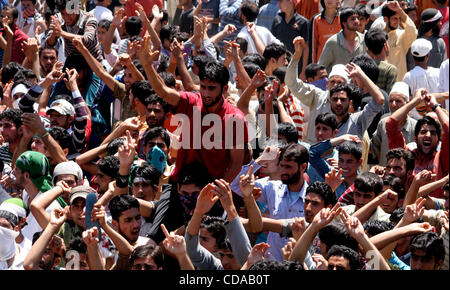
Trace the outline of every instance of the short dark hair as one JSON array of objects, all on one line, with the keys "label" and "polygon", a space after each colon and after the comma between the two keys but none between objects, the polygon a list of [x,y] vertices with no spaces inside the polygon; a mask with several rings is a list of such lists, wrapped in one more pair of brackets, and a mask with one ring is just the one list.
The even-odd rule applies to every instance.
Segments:
[{"label": "short dark hair", "polygon": [[371,236],[375,236],[379,234],[393,229],[394,228],[394,224],[395,223],[386,221],[378,220],[369,220],[364,224],[364,228],[368,235]]},{"label": "short dark hair", "polygon": [[297,128],[292,124],[287,122],[283,122],[278,124],[278,128],[277,128],[279,137],[281,135],[285,137],[288,144],[289,143],[298,143],[299,139],[299,134]]},{"label": "short dark hair", "polygon": [[389,221],[395,224],[397,224],[402,218],[403,217],[405,208],[403,207],[398,207],[400,208],[396,208],[391,214],[389,218]]},{"label": "short dark hair", "polygon": [[362,156],[362,150],[361,145],[351,141],[347,141],[339,145],[337,149],[339,153],[339,155],[342,154],[350,154],[354,156],[356,160],[360,160]]},{"label": "short dark hair", "polygon": [[354,109],[357,110],[361,102],[361,101],[363,94],[362,90],[360,88],[353,84],[349,84],[345,83],[347,84],[339,84],[333,87],[330,91],[330,98],[335,94],[339,92],[345,92],[350,101],[352,101]]},{"label": "short dark hair", "polygon": [[19,72],[23,71],[24,67],[19,64],[20,63],[14,62],[10,62],[4,66],[1,73],[1,78],[3,83],[5,84],[9,82],[10,80],[14,79],[14,76]]},{"label": "short dark hair", "polygon": [[125,23],[125,29],[127,33],[130,37],[139,35],[143,27],[142,22],[139,17],[135,16],[131,16],[129,17],[128,17]]},{"label": "short dark hair", "polygon": [[160,104],[162,107],[164,111],[164,113],[168,113],[171,112],[171,105],[166,102],[165,100],[156,94],[154,93],[147,97],[145,101],[146,106],[150,105],[151,104]]},{"label": "short dark hair", "polygon": [[398,199],[403,199],[405,196],[405,188],[403,183],[401,179],[392,175],[386,175],[382,178],[383,180],[383,185],[392,187],[393,191],[397,193],[398,195]]},{"label": "short dark hair", "polygon": [[383,17],[387,17],[388,19],[395,15],[396,15],[396,11],[391,10],[387,5],[384,5],[381,10],[381,14]]},{"label": "short dark hair", "polygon": [[161,175],[161,173],[153,166],[150,164],[146,163],[141,166],[134,166],[130,173],[131,181],[132,183],[135,177],[142,177],[149,181],[150,181],[151,185],[155,188],[159,185],[159,179]]},{"label": "short dark hair", "polygon": [[57,57],[58,55],[58,51],[56,47],[48,46],[50,45],[43,44],[39,49],[39,56],[41,56],[42,52],[45,50],[51,50],[55,51]]},{"label": "short dark hair", "polygon": [[330,250],[333,245],[343,245],[348,247],[356,251],[359,251],[358,243],[355,239],[351,237],[346,228],[344,224],[340,223],[333,223],[333,222],[328,225],[322,228],[318,233],[321,244],[322,243],[325,245],[327,252]]},{"label": "short dark hair", "polygon": [[152,243],[147,243],[147,244],[136,247],[131,254],[129,260],[132,265],[136,259],[151,257],[155,263],[157,267],[162,267],[164,262],[164,255],[160,246],[156,245]]},{"label": "short dark hair", "polygon": [[240,11],[242,15],[246,17],[247,22],[254,22],[257,18],[259,13],[259,9],[258,5],[252,2],[248,1],[244,1],[241,5],[240,7]]},{"label": "short dark hair", "polygon": [[130,195],[126,194],[121,194],[112,198],[108,206],[111,214],[112,219],[118,221],[121,214],[125,211],[130,209],[135,208],[139,209],[139,201],[134,197]]},{"label": "short dark hair", "polygon": [[285,82],[285,76],[287,71],[287,67],[285,66],[281,66],[279,67],[278,67],[272,72],[274,76],[278,78],[280,80],[280,84],[284,84]]},{"label": "short dark hair", "polygon": [[414,132],[415,136],[416,137],[417,137],[423,125],[430,125],[435,127],[438,139],[439,140],[441,140],[441,127],[439,123],[433,118],[429,116],[424,116],[424,117],[418,120],[416,124]]},{"label": "short dark hair", "polygon": [[426,256],[434,257],[436,262],[444,260],[445,256],[445,248],[443,238],[439,237],[437,233],[429,231],[418,235],[414,237],[411,241],[410,246],[410,251],[412,255],[414,255],[414,251],[418,250],[422,250],[426,251]]},{"label": "short dark hair", "polygon": [[318,115],[317,116],[315,120],[315,125],[322,124],[331,128],[333,131],[337,129],[338,125],[338,121],[336,115],[332,113],[328,112],[325,112]]},{"label": "short dark hair", "polygon": [[210,56],[206,55],[198,55],[194,57],[193,58],[193,63],[197,65],[199,68],[205,65],[210,62],[216,62],[218,61],[214,58]]},{"label": "short dark hair", "polygon": [[84,242],[80,236],[76,236],[70,241],[68,246],[67,251],[73,250],[79,252],[77,253],[82,253],[86,254],[87,252],[87,246]]},{"label": "short dark hair", "polygon": [[374,192],[376,196],[380,194],[383,188],[383,181],[380,176],[374,173],[370,172],[363,172],[357,176],[354,182],[355,191],[358,191],[366,193],[370,192]]},{"label": "short dark hair", "polygon": [[253,77],[260,68],[259,66],[251,62],[242,62],[243,66],[246,72],[250,78],[254,78]]},{"label": "short dark hair", "polygon": [[133,97],[137,98],[142,104],[146,105],[146,99],[151,95],[155,93],[149,82],[146,80],[140,80],[133,82],[130,88],[131,91],[133,95]]},{"label": "short dark hair", "polygon": [[272,43],[265,47],[263,54],[263,56],[265,59],[266,66],[270,60],[271,58],[275,58],[277,61],[282,55],[286,54],[286,48],[284,44],[282,44]]},{"label": "short dark hair", "polygon": [[343,24],[343,23],[347,22],[348,18],[349,18],[354,15],[359,15],[355,8],[351,7],[348,7],[344,8],[340,11],[339,16],[342,29],[344,27]]},{"label": "short dark hair", "polygon": [[182,167],[179,174],[179,179],[178,183],[181,185],[193,184],[201,188],[203,188],[209,183],[213,181],[213,178],[209,172],[204,164],[196,162],[192,162]]},{"label": "short dark hair", "polygon": [[87,62],[83,56],[82,55],[74,54],[69,54],[66,59],[65,63],[64,64],[64,69],[67,68],[72,69],[74,68],[78,71],[76,72],[84,71],[88,72],[92,72]]},{"label": "short dark hair", "polygon": [[357,11],[358,15],[363,17],[367,19],[371,18],[367,8],[366,4],[364,4],[360,3],[355,6],[355,10]]},{"label": "short dark hair", "polygon": [[199,68],[199,79],[202,80],[208,79],[214,82],[218,82],[221,86],[221,88],[228,84],[229,78],[229,72],[227,68],[221,63],[215,61],[213,62],[209,62],[202,67]]},{"label": "short dark hair", "polygon": [[158,73],[159,75],[163,80],[166,86],[173,88],[177,87],[176,86],[176,80],[173,74],[167,71],[162,71]]},{"label": "short dark hair", "polygon": [[307,149],[302,145],[298,144],[289,144],[281,153],[279,159],[280,161],[284,159],[288,160],[289,161],[295,161],[298,165],[299,166],[303,164],[307,164],[309,161],[309,153]]},{"label": "short dark hair", "polygon": [[225,227],[225,221],[223,218],[219,217],[205,215],[202,219],[200,226],[200,228],[203,228],[212,234],[212,235],[216,240],[216,244],[217,244],[219,248],[223,248],[222,244],[226,242],[227,233]]},{"label": "short dark hair", "polygon": [[343,257],[349,261],[349,265],[351,270],[358,270],[362,269],[363,265],[361,261],[361,259],[360,254],[356,251],[348,247],[341,245],[333,245],[328,252],[327,259],[328,259],[333,256]]},{"label": "short dark hair", "polygon": [[315,78],[315,77],[319,71],[325,69],[325,66],[320,64],[315,63],[311,63],[307,65],[305,69],[305,74],[306,78]]},{"label": "short dark hair", "polygon": [[252,265],[249,269],[250,270],[265,271],[298,271],[304,270],[302,263],[301,263],[297,261],[280,261],[269,259],[263,259]]},{"label": "short dark hair", "polygon": [[381,53],[384,46],[388,39],[388,35],[386,31],[378,28],[371,28],[366,33],[364,37],[364,41],[366,45],[367,48],[376,55],[380,54]]},{"label": "short dark hair", "polygon": [[145,133],[144,142],[144,146],[146,146],[150,141],[152,139],[159,137],[161,137],[168,148],[170,147],[171,139],[170,141],[170,136],[165,128],[161,127],[152,127],[154,128],[149,128]]},{"label": "short dark hair", "polygon": [[371,58],[366,55],[357,55],[350,60],[350,62],[352,62],[359,66],[361,69],[367,76],[372,82],[377,83],[379,77],[380,71],[376,62]]},{"label": "short dark hair", "polygon": [[124,141],[124,138],[119,138],[121,137],[113,139],[111,142],[109,142],[106,149],[107,155],[111,156],[116,154],[118,151],[119,147],[123,145]]},{"label": "short dark hair", "polygon": [[71,135],[63,128],[59,127],[52,127],[49,129],[49,133],[55,141],[59,144],[62,149],[69,149],[69,152],[71,152],[75,149],[73,144]]},{"label": "short dark hair", "polygon": [[401,159],[405,160],[406,164],[406,171],[414,170],[415,166],[415,158],[414,154],[410,151],[403,148],[395,148],[389,150],[386,155],[387,161],[388,161],[392,159]]},{"label": "short dark hair", "polygon": [[260,70],[265,70],[266,65],[265,58],[261,55],[257,53],[249,53],[242,58],[242,62],[250,62],[254,63],[260,67],[262,69]]},{"label": "short dark hair", "polygon": [[112,22],[110,20],[106,19],[101,19],[98,23],[98,28],[104,28],[105,30],[109,30],[110,26]]},{"label": "short dark hair", "polygon": [[238,45],[239,43],[239,47],[240,51],[241,51],[245,54],[247,51],[248,47],[248,43],[246,39],[244,38],[238,37],[237,36],[235,40]]},{"label": "short dark hair", "polygon": [[306,191],[306,195],[310,193],[313,193],[319,195],[324,201],[324,203],[325,207],[329,205],[330,205],[334,206],[337,202],[337,197],[330,186],[327,183],[319,181],[316,181],[307,187]]},{"label": "short dark hair", "polygon": [[101,159],[100,160],[97,165],[100,171],[113,179],[117,177],[120,165],[120,162],[118,157],[114,156],[106,156]]},{"label": "short dark hair", "polygon": [[9,120],[14,123],[17,129],[21,126],[22,126],[22,116],[23,112],[19,109],[13,109],[9,108],[0,113],[0,120],[5,119],[5,118]]}]

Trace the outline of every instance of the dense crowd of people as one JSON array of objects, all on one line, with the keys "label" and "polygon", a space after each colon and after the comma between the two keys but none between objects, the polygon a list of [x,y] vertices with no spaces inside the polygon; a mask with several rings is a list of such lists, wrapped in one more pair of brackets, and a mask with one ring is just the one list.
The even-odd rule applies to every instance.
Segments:
[{"label": "dense crowd of people", "polygon": [[449,9],[447,0],[371,1],[351,0],[2,0],[0,38],[1,87],[0,93],[0,269],[23,270],[423,270],[449,270]]}]

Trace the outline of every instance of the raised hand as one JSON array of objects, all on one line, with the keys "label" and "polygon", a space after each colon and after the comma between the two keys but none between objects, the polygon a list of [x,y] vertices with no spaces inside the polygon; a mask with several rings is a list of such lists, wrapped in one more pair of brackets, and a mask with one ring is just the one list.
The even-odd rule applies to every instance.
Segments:
[{"label": "raised hand", "polygon": [[225,37],[228,37],[232,35],[237,29],[233,24],[228,24],[224,27],[223,31],[225,35]]},{"label": "raised hand", "polygon": [[81,36],[77,36],[72,39],[72,43],[75,47],[77,50],[81,52],[82,50],[86,49],[86,48],[84,44]]},{"label": "raised hand", "polygon": [[94,204],[91,214],[91,217],[85,217],[87,218],[91,218],[92,221],[98,221],[101,227],[103,227],[106,223],[106,212],[104,206],[103,206],[99,203],[98,203]]},{"label": "raised hand", "polygon": [[3,28],[4,28],[8,39],[11,39],[12,38],[14,34],[12,30],[9,26],[8,23],[9,19],[8,16],[6,16],[2,18],[2,20]]},{"label": "raised hand", "polygon": [[171,53],[176,57],[182,58],[183,57],[184,49],[184,43],[182,42],[178,42],[177,39],[174,39],[171,45]]},{"label": "raised hand", "polygon": [[87,247],[97,246],[99,242],[98,235],[98,229],[97,227],[93,227],[89,229],[82,232],[82,238],[83,242],[87,245]]},{"label": "raised hand", "polygon": [[266,80],[266,73],[262,70],[258,69],[254,76],[253,77],[251,81],[251,84],[255,86],[256,88],[260,87],[265,84]]},{"label": "raised hand", "polygon": [[263,166],[269,162],[276,160],[278,160],[278,159],[280,155],[280,149],[274,146],[267,146],[263,152],[260,157],[257,158],[256,163]]},{"label": "raised hand", "polygon": [[381,205],[388,206],[396,199],[398,198],[398,194],[394,191],[390,189],[385,190],[380,196],[381,201]]},{"label": "raised hand", "polygon": [[[132,61],[130,55],[128,53],[124,53],[119,55],[119,60],[122,66],[128,66],[130,65]],[[130,44],[129,47],[130,49]]]},{"label": "raised hand", "polygon": [[219,196],[215,195],[212,191],[213,185],[212,183],[209,183],[201,190],[197,198],[197,201],[196,206],[194,212],[199,214],[202,215],[208,212],[217,201],[219,200]]},{"label": "raised hand", "polygon": [[383,177],[385,173],[385,167],[378,165],[376,165],[374,166],[368,171],[374,173],[381,177]]},{"label": "raised hand", "polygon": [[320,254],[314,254],[311,256],[313,260],[316,264],[316,270],[328,270],[328,261]]},{"label": "raised hand", "polygon": [[125,165],[123,166],[131,167],[136,155],[136,149],[135,151],[136,144],[131,135],[129,130],[127,130],[126,133],[126,140],[124,140],[123,144],[119,147],[118,151],[118,155],[120,162],[120,166]]},{"label": "raised hand", "polygon": [[54,16],[51,16],[51,20],[50,29],[54,31],[52,32],[56,34],[56,36],[60,36],[62,31],[61,23],[58,17]]},{"label": "raised hand", "polygon": [[413,182],[414,183],[417,185],[421,186],[429,183],[435,180],[436,174],[435,174],[428,170],[422,170],[422,171],[415,175]]},{"label": "raised hand", "polygon": [[70,193],[72,189],[65,181],[62,180],[58,182],[55,184],[60,187],[62,191],[61,196],[66,200],[70,199],[69,198]]},{"label": "raised hand", "polygon": [[306,222],[305,218],[301,217],[296,217],[295,216],[294,221],[291,225],[292,234],[295,239],[296,240],[298,241],[305,231],[306,229]]},{"label": "raised hand", "polygon": [[412,204],[406,206],[404,211],[403,220],[408,223],[412,223],[414,222],[423,216],[425,208],[424,209],[425,202],[426,204],[426,199],[422,197],[420,197],[414,202],[416,203]]},{"label": "raised hand", "polygon": [[355,217],[351,216],[349,216],[347,212],[343,211],[342,211],[340,215],[342,220],[344,223],[350,235],[357,240],[358,240],[366,235],[363,227],[359,219]]},{"label": "raised hand", "polygon": [[56,235],[53,235],[49,243],[49,247],[53,253],[54,253],[60,256],[61,257],[65,257],[66,250],[66,246],[63,239],[60,237]]},{"label": "raised hand", "polygon": [[413,223],[406,226],[405,226],[411,234],[416,235],[427,232],[435,230],[436,229],[427,222],[422,222],[424,223]]},{"label": "raised hand", "polygon": [[3,104],[10,108],[13,108],[12,87],[13,89],[14,83],[13,81],[9,81],[5,86],[3,90],[3,95],[2,104]]},{"label": "raised hand", "polygon": [[22,116],[22,121],[23,125],[27,126],[32,130],[41,136],[46,133],[46,130],[38,114],[32,113],[23,113]]},{"label": "raised hand", "polygon": [[247,30],[250,35],[252,35],[256,33],[256,24],[252,22],[248,22],[250,23],[247,23]]},{"label": "raised hand", "polygon": [[143,39],[138,45],[138,56],[142,64],[152,64],[159,56],[160,51],[152,51],[151,46],[150,40],[150,36],[146,35]]},{"label": "raised hand", "polygon": [[348,75],[348,77],[352,79],[355,84],[361,88],[364,86],[364,77],[365,75],[361,68],[357,65],[353,63],[352,63],[345,65],[345,69]]},{"label": "raised hand", "polygon": [[68,70],[70,69],[66,68],[66,72],[67,78],[64,78],[64,82],[65,82],[67,88],[72,92],[77,91],[78,89],[77,80],[79,75],[75,68]]},{"label": "raised hand", "polygon": [[251,195],[253,191],[255,183],[255,177],[253,173],[253,165],[251,165],[247,174],[241,175],[239,179],[239,186],[244,197],[247,197]]},{"label": "raised hand", "polygon": [[297,242],[295,239],[291,237],[286,245],[282,248],[281,253],[282,251],[283,258],[285,261],[289,260],[290,255],[291,255],[295,246]]},{"label": "raised hand", "polygon": [[298,59],[302,56],[303,52],[304,49],[306,45],[305,40],[300,36],[298,36],[294,38],[293,42],[295,51],[294,54],[293,58]]},{"label": "raised hand", "polygon": [[401,7],[398,1],[388,1],[386,4],[386,5],[389,9],[393,11],[398,12],[401,10]]},{"label": "raised hand", "polygon": [[339,169],[339,171],[336,171],[336,169],[334,167],[329,173],[325,174],[325,183],[327,183],[331,188],[334,193],[339,186],[340,186],[344,179],[342,177],[342,169]]},{"label": "raised hand", "polygon": [[163,12],[159,10],[159,7],[155,4],[152,8],[152,14],[154,18],[154,19],[158,19],[159,20],[163,18]]},{"label": "raised hand", "polygon": [[232,192],[228,182],[222,179],[216,179],[211,189],[212,193],[218,196],[221,203],[224,209],[229,213],[234,207],[234,205],[232,197]]},{"label": "raised hand", "polygon": [[269,257],[269,252],[266,251],[270,248],[270,245],[266,243],[262,242],[255,245],[253,247],[248,257],[247,262],[247,267],[250,267],[256,263],[262,260],[270,258]]},{"label": "raised hand", "polygon": [[340,206],[340,203],[338,203],[331,209],[327,208],[323,208],[319,213],[317,213],[312,222],[310,226],[312,226],[318,229],[320,229],[324,227],[329,224],[332,220],[342,212],[344,212]]},{"label": "raised hand", "polygon": [[166,237],[163,241],[163,245],[168,252],[176,257],[180,257],[186,255],[187,253],[186,249],[186,245],[184,237],[179,235],[175,235],[173,232],[169,233],[166,228],[164,224],[161,224],[161,227]]},{"label": "raised hand", "polygon": [[39,44],[37,39],[35,38],[28,38],[28,40],[27,41],[22,43],[22,52],[24,52],[26,57],[31,61],[35,55],[37,55],[39,51]]},{"label": "raised hand", "polygon": [[50,214],[50,223],[52,226],[61,227],[62,225],[65,221],[67,217],[65,214],[63,209],[55,208]]},{"label": "raised hand", "polygon": [[117,28],[121,26],[124,22],[126,18],[126,17],[124,18],[123,16],[125,12],[124,8],[119,8],[115,13],[111,24],[112,26]]}]

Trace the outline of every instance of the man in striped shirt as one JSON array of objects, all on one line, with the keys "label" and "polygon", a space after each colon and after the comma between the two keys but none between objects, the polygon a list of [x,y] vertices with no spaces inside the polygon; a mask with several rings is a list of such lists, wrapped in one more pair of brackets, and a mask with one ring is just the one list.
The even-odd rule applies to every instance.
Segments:
[{"label": "man in striped shirt", "polygon": [[66,57],[73,54],[80,55],[80,53],[73,44],[72,39],[81,34],[83,43],[88,49],[91,54],[100,62],[104,59],[103,58],[96,35],[97,25],[97,20],[93,14],[77,9],[66,9],[70,5],[66,5],[70,1],[62,0],[57,0],[55,4],[60,12],[57,16],[52,16],[48,37],[46,40],[46,44],[53,47],[57,41],[57,37],[63,37],[65,44],[65,55]]}]

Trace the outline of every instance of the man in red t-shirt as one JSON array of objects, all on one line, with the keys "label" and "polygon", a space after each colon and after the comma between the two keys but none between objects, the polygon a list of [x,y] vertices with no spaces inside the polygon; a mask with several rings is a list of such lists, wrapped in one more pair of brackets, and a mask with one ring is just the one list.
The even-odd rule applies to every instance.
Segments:
[{"label": "man in red t-shirt", "polygon": [[152,52],[145,58],[141,59],[150,83],[155,92],[175,108],[176,112],[182,123],[182,132],[180,138],[180,148],[177,155],[175,168],[171,176],[172,180],[177,181],[179,172],[183,166],[193,162],[198,162],[204,164],[213,178],[223,178],[230,183],[240,171],[244,161],[245,146],[248,141],[248,133],[244,115],[241,111],[228,102],[223,95],[228,90],[229,72],[223,64],[216,62],[210,62],[200,69],[199,75],[200,81],[200,92],[182,92],[166,86],[163,80],[157,73],[152,63],[158,56],[159,52]]}]

